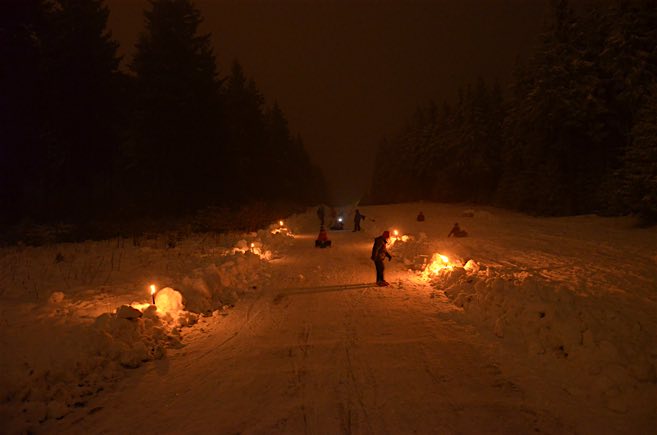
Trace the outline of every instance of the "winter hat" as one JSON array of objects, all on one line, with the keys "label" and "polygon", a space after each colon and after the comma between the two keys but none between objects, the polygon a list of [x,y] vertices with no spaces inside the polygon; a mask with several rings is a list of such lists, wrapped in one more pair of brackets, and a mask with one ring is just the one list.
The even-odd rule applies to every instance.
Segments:
[{"label": "winter hat", "polygon": [[384,231],[382,235],[386,238],[389,238],[390,236],[390,234],[388,230]]}]

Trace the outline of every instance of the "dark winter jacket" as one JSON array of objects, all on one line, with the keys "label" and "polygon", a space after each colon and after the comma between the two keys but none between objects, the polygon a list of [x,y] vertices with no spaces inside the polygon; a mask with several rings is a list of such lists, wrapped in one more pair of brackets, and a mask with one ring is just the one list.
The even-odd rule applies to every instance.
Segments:
[{"label": "dark winter jacket", "polygon": [[358,224],[360,221],[365,219],[365,216],[363,215],[357,210],[354,217],[354,222]]},{"label": "dark winter jacket", "polygon": [[386,248],[387,240],[384,236],[380,236],[375,238],[372,250],[371,259],[374,261],[383,261],[386,257],[390,259],[392,258]]}]

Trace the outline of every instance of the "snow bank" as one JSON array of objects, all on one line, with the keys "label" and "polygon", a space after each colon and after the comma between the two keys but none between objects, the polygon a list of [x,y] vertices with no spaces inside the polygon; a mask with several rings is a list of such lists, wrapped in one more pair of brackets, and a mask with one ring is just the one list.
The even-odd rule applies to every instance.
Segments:
[{"label": "snow bank", "polygon": [[[0,249],[0,275],[3,279],[0,290],[3,303],[1,317],[0,342],[2,349],[0,359],[0,432],[23,433],[31,431],[45,420],[63,418],[75,408],[84,406],[88,398],[105,389],[116,380],[125,376],[125,370],[138,367],[144,363],[165,357],[168,349],[182,346],[181,329],[196,323],[200,316],[226,310],[247,292],[257,291],[268,280],[267,264],[281,248],[289,245],[295,235],[286,223],[277,222],[256,233],[198,234],[178,239],[172,244],[170,235],[158,234],[143,238],[137,243],[127,239],[95,242],[69,243],[38,247],[21,247]],[[151,305],[150,284],[162,287],[154,295],[156,305]],[[295,219],[302,225],[310,220],[309,214]]]},{"label": "snow bank", "polygon": [[51,319],[32,320],[19,331],[21,343],[15,348],[10,361],[6,352],[1,362],[0,390],[2,394],[1,412],[8,432],[24,432],[50,418],[63,418],[75,408],[84,406],[88,398],[107,388],[108,384],[123,376],[124,369],[138,367],[144,362],[161,358],[166,355],[166,348],[181,346],[177,322],[165,312],[158,312],[154,306],[150,305],[141,310],[123,304],[115,312],[102,314],[91,323],[68,323],[69,319],[62,319],[53,323]]},{"label": "snow bank", "polygon": [[[501,352],[514,353],[541,367],[548,379],[557,379],[569,394],[596,401],[617,412],[626,412],[628,406],[652,406],[657,389],[657,319],[654,312],[655,290],[655,232],[634,229],[629,220],[583,216],[547,219],[535,218],[500,210],[493,211],[423,204],[404,204],[390,207],[373,207],[364,213],[377,219],[367,228],[375,235],[384,229],[397,229],[410,236],[407,242],[396,241],[390,248],[394,260],[426,280],[439,292],[443,292],[459,311],[455,314],[498,338]],[[423,273],[437,252],[449,257],[449,265],[432,274]],[[446,238],[452,222],[459,222],[472,234],[461,239]],[[423,210],[428,219],[424,223],[413,222],[417,210]]]},{"label": "snow bank", "polygon": [[546,359],[549,364],[556,364],[562,367],[564,376],[574,368],[579,368],[576,372],[582,379],[573,379],[571,394],[578,394],[578,385],[592,386],[590,390],[615,411],[624,412],[628,403],[635,403],[628,396],[641,395],[652,397],[657,380],[657,345],[654,334],[656,321],[637,318],[636,313],[627,311],[611,302],[592,297],[585,298],[576,295],[568,289],[527,273],[504,274],[488,268],[478,266],[467,269],[462,267],[444,268],[431,278],[434,287],[443,291],[456,306],[460,307],[471,322],[491,331],[499,338],[522,344],[530,356]]}]

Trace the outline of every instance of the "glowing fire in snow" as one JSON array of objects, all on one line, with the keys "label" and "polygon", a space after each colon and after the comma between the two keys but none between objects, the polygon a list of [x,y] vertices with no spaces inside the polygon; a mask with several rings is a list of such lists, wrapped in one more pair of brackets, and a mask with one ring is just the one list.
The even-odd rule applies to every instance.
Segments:
[{"label": "glowing fire in snow", "polygon": [[435,253],[432,257],[431,261],[426,267],[423,273],[427,277],[430,275],[437,274],[443,270],[453,270],[454,267],[459,265],[451,262],[448,257],[439,253]]},{"label": "glowing fire in snow", "polygon": [[290,230],[290,229],[284,226],[284,222],[283,220],[279,220],[278,222],[278,226],[275,224],[270,225],[270,230],[271,234],[283,234],[290,237],[294,237],[293,233]]},{"label": "glowing fire in snow", "polygon": [[262,245],[260,244],[256,245],[253,241],[250,245],[250,249],[249,249],[252,253],[257,255],[261,257],[261,258],[266,254],[263,252]]},{"label": "glowing fire in snow", "polygon": [[393,230],[392,231],[392,235],[389,240],[389,247],[392,247],[397,241],[406,242],[410,239],[408,235],[401,235],[399,231],[400,230],[395,229]]},{"label": "glowing fire in snow", "polygon": [[158,306],[154,308],[154,304],[133,302],[129,305],[145,313],[149,309],[156,308],[155,314],[161,316],[172,315],[174,317],[184,309],[184,305],[182,302],[182,295],[174,289],[167,287],[157,290],[156,286],[151,284],[150,289],[154,298],[154,293],[158,293]]}]

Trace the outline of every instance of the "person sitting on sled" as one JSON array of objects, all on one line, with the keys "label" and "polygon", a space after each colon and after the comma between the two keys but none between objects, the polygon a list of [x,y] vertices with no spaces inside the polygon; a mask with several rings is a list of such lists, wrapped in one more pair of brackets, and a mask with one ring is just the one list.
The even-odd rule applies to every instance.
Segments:
[{"label": "person sitting on sled", "polygon": [[382,233],[382,235],[375,238],[372,250],[371,258],[374,262],[376,270],[376,284],[379,286],[387,286],[390,284],[384,280],[384,261],[387,256],[389,262],[392,258],[386,247],[390,234],[387,230]]},{"label": "person sitting on sled", "polygon": [[449,237],[453,235],[455,237],[466,237],[468,233],[460,228],[458,223],[455,223],[448,236]]},{"label": "person sitting on sled", "polygon": [[327,231],[325,230],[324,226],[320,226],[320,229],[319,234],[315,242],[315,247],[323,248],[327,247],[331,247],[331,240],[328,239]]}]

